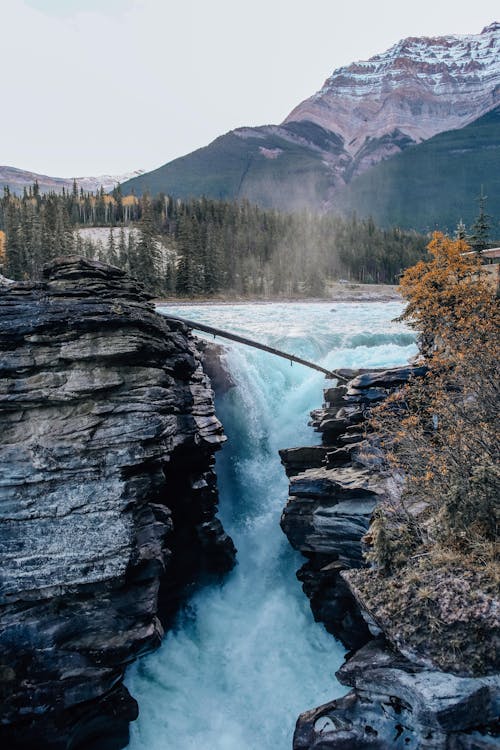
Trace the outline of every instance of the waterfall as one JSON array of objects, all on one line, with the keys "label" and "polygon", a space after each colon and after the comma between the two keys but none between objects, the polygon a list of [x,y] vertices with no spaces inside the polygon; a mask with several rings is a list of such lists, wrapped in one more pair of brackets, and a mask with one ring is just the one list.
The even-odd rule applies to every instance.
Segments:
[{"label": "waterfall", "polygon": [[[321,405],[324,376],[243,345],[229,345],[223,359],[237,385],[216,399],[217,411],[229,439],[217,460],[221,520],[238,548],[238,566],[221,582],[198,589],[183,609],[159,650],[140,660],[128,670],[126,684],[139,703],[140,717],[131,727],[131,750],[290,750],[295,721],[300,712],[346,693],[333,675],[343,661],[344,648],[312,618],[308,601],[294,575],[304,559],[291,549],[278,524],[287,495],[287,480],[277,454],[279,448],[318,443],[319,437],[307,426],[309,411]],[[204,305],[169,307],[171,313],[237,332],[329,367],[365,367],[403,364],[416,350],[413,333],[391,321],[401,310],[399,303],[304,303],[300,304]]]}]

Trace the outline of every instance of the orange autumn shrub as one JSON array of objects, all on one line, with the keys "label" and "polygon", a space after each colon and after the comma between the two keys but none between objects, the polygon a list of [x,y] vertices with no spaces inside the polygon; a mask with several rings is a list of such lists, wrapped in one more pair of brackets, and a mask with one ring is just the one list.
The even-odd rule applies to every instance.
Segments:
[{"label": "orange autumn shrub", "polygon": [[418,262],[402,276],[400,288],[409,303],[400,318],[419,331],[423,357],[429,369],[426,378],[414,381],[379,408],[375,414],[376,427],[390,447],[387,458],[404,479],[398,512],[390,514],[400,537],[403,530],[413,546],[436,542],[469,546],[480,540],[494,542],[498,533],[499,461],[498,421],[499,401],[500,309],[476,254],[467,254],[468,247],[463,240],[454,240],[436,232],[428,248],[431,260]]},{"label": "orange autumn shrub", "polygon": [[386,454],[388,466],[400,489],[378,508],[367,539],[371,545],[367,556],[373,567],[348,574],[351,584],[391,641],[405,652],[422,653],[442,668],[465,674],[489,673],[499,668],[498,657],[488,645],[498,634],[498,592],[500,584],[498,541],[500,486],[500,442],[498,438],[500,307],[477,256],[469,253],[466,243],[436,233],[428,247],[431,258],[408,269],[401,279],[401,291],[409,303],[400,318],[419,331],[422,359],[429,368],[426,377],[414,379],[374,410],[372,424]]}]

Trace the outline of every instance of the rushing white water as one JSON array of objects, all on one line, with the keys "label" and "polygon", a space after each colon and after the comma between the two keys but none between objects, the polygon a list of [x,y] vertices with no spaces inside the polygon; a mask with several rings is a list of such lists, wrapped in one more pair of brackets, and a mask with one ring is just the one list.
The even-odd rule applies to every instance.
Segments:
[{"label": "rushing white water", "polygon": [[[198,590],[178,617],[176,627],[168,633],[160,649],[137,662],[127,673],[126,685],[139,702],[140,716],[131,727],[131,750],[290,750],[296,716],[302,711],[345,693],[333,675],[343,660],[344,649],[312,617],[307,600],[294,576],[303,559],[290,547],[278,524],[287,495],[287,480],[277,454],[278,448],[317,443],[318,437],[307,424],[309,411],[321,405],[324,379],[321,374],[242,345],[228,344],[226,364],[238,386],[217,400],[217,411],[229,439],[217,461],[221,520],[238,548],[238,565],[224,581]],[[168,307],[170,313],[237,332],[331,368],[401,365],[416,351],[413,335],[400,324],[390,322],[402,309],[398,303],[286,304],[229,305]]]}]

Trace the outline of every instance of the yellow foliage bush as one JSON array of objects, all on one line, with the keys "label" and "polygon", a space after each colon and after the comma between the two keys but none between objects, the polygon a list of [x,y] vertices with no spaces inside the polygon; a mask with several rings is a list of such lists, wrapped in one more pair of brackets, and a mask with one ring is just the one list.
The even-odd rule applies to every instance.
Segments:
[{"label": "yellow foliage bush", "polygon": [[[387,462],[393,473],[403,478],[401,495],[380,505],[370,532],[371,547],[367,557],[374,565],[371,571],[358,571],[356,580],[374,616],[396,618],[390,627],[405,631],[405,644],[419,648],[411,629],[405,627],[404,612],[412,608],[412,617],[418,620],[421,612],[419,643],[430,645],[429,627],[449,632],[441,607],[445,580],[450,591],[460,591],[460,579],[474,570],[474,579],[489,598],[499,589],[498,539],[500,487],[498,424],[499,405],[500,305],[476,254],[467,254],[467,243],[436,233],[428,247],[431,258],[408,269],[401,279],[401,291],[409,303],[400,318],[419,331],[422,357],[428,369],[426,377],[416,378],[374,410],[371,424],[386,449]],[[464,594],[455,608],[452,595],[449,604],[450,612],[464,610],[469,615],[453,625],[454,636],[462,645],[475,636],[470,620],[475,610]],[[483,653],[476,669],[493,668],[497,658]],[[437,664],[447,662],[437,649]],[[381,590],[380,575],[387,579]],[[454,667],[460,671],[459,656]]]}]

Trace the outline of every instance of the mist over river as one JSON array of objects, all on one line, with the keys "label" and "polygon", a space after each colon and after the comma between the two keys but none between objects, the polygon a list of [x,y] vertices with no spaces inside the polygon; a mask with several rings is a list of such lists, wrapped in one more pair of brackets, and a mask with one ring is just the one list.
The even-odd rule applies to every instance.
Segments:
[{"label": "mist over river", "polygon": [[[221,520],[238,548],[238,565],[222,582],[198,589],[178,616],[175,627],[166,636],[160,649],[136,662],[127,672],[126,685],[139,704],[140,718],[131,725],[131,750],[291,750],[294,726],[298,713],[346,693],[333,674],[343,661],[344,648],[313,619],[307,599],[294,575],[304,559],[291,549],[278,523],[287,497],[287,479],[278,455],[278,448],[317,444],[321,438],[308,427],[309,412],[322,404],[322,390],[329,382],[319,373],[251,348],[217,339],[227,349],[223,359],[237,386],[216,399],[217,412],[229,439],[217,460]],[[172,305],[158,309],[237,333],[300,356],[328,368],[403,365],[416,351],[414,334],[401,324],[392,322],[402,309],[401,302],[383,303],[282,303],[231,305]]]}]

